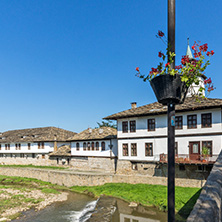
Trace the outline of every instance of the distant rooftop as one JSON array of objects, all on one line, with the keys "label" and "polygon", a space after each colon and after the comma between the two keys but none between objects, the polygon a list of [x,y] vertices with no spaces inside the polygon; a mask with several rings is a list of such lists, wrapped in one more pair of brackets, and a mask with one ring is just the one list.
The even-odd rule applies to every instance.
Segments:
[{"label": "distant rooftop", "polygon": [[94,129],[89,128],[79,133],[74,136],[69,138],[70,141],[90,140],[94,140],[99,139],[99,140],[104,139],[113,139],[117,137],[117,130],[115,128],[109,127],[103,127]]},{"label": "distant rooftop", "polygon": [[36,141],[36,142],[40,141],[44,142],[49,141],[54,141],[56,137],[57,142],[58,141],[65,141],[70,137],[75,135],[77,133],[59,128],[53,127],[43,127],[39,128],[32,128],[26,129],[12,130],[0,133],[0,143],[22,142],[32,142]]}]

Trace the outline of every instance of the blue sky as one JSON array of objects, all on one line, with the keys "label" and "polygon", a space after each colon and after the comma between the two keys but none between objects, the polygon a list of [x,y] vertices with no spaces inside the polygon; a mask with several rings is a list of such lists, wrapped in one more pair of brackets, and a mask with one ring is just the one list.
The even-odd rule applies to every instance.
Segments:
[{"label": "blue sky", "polygon": [[[0,40],[0,60],[1,80],[0,84],[1,102],[1,112],[0,131],[37,127],[54,126],[78,132],[90,127],[97,126],[96,122],[101,122],[103,117],[130,108],[130,102],[136,102],[140,106],[156,101],[150,85],[135,77],[135,67],[139,66],[143,73],[148,73],[151,67],[155,67],[159,61],[157,54],[160,50],[164,51],[164,45],[155,36],[158,30],[167,31],[167,0],[83,0],[40,0],[36,1],[24,0],[9,1],[0,0],[0,25],[1,29]],[[221,77],[221,58],[220,53],[222,49],[221,37],[222,33],[222,18],[221,14],[222,2],[218,0],[211,1],[207,0],[176,1],[176,46],[177,62],[186,51],[188,36],[192,44],[196,40],[209,44],[209,48],[215,50],[215,55],[211,58],[211,63],[206,72],[212,79],[216,88],[210,95],[211,98],[222,98]]]}]

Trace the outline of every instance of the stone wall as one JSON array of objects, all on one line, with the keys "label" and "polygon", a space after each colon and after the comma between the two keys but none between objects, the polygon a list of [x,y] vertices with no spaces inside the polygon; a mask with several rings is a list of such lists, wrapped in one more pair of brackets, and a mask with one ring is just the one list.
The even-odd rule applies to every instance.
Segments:
[{"label": "stone wall", "polygon": [[[80,172],[72,170],[51,170],[31,168],[14,168],[0,167],[0,175],[15,176],[35,178],[41,180],[53,183],[53,184],[64,185],[70,187],[75,185],[82,186],[87,186],[102,185],[106,183],[128,183],[135,184],[139,183],[150,184],[167,185],[167,177],[152,177],[145,175],[136,175],[126,174],[128,175],[100,172]],[[176,178],[176,186],[193,187],[201,187],[203,182],[204,181],[192,179],[189,180],[181,178]]]},{"label": "stone wall", "polygon": [[193,210],[187,220],[187,222],[217,222],[221,221],[222,217],[221,216],[222,207],[221,203],[222,199],[222,151],[221,151],[215,164],[206,182],[196,203],[193,209]]},{"label": "stone wall", "polygon": [[[143,162],[123,160],[118,160],[117,163],[117,169],[116,173],[119,174],[123,174],[140,175],[144,175],[152,177],[167,177],[168,165],[166,164],[162,164],[158,162]],[[202,181],[203,186],[206,180],[209,175],[212,168],[212,165],[201,165],[179,164],[181,165],[177,164],[175,166],[175,176],[176,178],[191,179],[196,179]]]},{"label": "stone wall", "polygon": [[[29,158],[11,157],[4,157],[0,158],[0,165],[11,165],[15,164],[20,165],[26,165],[30,164],[34,165],[51,166],[63,166],[71,168],[73,170],[81,171],[106,172],[115,173],[119,175],[124,175],[143,176],[154,177],[153,181],[157,177],[164,177],[166,180],[167,174],[167,164],[161,164],[157,162],[148,162],[123,160],[119,160],[115,158],[89,157],[61,157],[55,158],[49,157],[46,154],[44,160],[40,155],[39,158],[35,158],[27,157]],[[181,165],[175,164],[175,177],[183,179],[189,179],[199,180],[200,184],[203,186],[209,174],[211,167],[209,166],[203,166],[203,170],[198,169],[198,165]]]},{"label": "stone wall", "polygon": [[115,171],[116,163],[116,159],[114,158],[110,159],[112,158],[84,157],[57,157],[59,158],[53,157],[54,158],[47,156],[49,155],[45,155],[43,160],[42,155],[37,158],[28,157],[23,158],[19,157],[13,158],[15,157],[0,157],[0,165],[26,165],[33,164],[31,165],[54,166],[64,166],[72,168],[79,170],[96,171],[114,172]]},{"label": "stone wall", "polygon": [[52,161],[48,159],[48,155],[46,154],[45,154],[43,159],[41,154],[39,156],[34,158],[30,157],[23,157],[25,158],[17,157],[0,157],[0,165],[30,165],[28,164],[36,165],[40,165],[47,166],[52,165]]},{"label": "stone wall", "polygon": [[111,172],[115,172],[115,167],[116,159],[114,158],[110,158],[92,157],[72,157],[70,163],[71,167],[72,167],[75,169],[91,171],[102,171]]}]

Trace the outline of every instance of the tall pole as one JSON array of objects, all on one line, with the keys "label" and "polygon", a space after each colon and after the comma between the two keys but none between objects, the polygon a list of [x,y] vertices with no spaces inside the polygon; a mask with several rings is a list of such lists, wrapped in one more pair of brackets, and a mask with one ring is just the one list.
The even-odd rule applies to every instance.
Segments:
[{"label": "tall pole", "polygon": [[[175,149],[174,151],[175,143],[175,104],[169,102],[168,105],[168,222],[175,222]],[[169,51],[171,52],[175,52],[175,0],[168,0],[168,43]],[[175,69],[175,59],[174,57],[174,61],[171,65],[171,68]]]}]

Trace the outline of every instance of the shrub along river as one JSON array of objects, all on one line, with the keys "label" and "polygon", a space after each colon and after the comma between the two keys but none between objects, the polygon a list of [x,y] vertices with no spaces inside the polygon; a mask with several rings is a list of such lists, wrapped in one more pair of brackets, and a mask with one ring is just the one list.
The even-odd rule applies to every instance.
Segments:
[{"label": "shrub along river", "polygon": [[42,210],[38,211],[30,210],[23,213],[23,216],[16,220],[12,220],[15,222],[86,222],[84,221],[101,222],[109,221],[116,222],[163,222],[167,221],[167,217],[166,213],[161,212],[154,208],[148,207],[139,206],[129,207],[129,203],[122,200],[117,199],[110,197],[102,197],[98,199],[93,198],[84,194],[70,192],[67,200],[63,202],[57,202],[49,206]]}]

